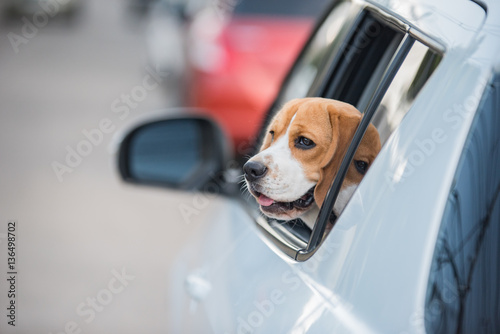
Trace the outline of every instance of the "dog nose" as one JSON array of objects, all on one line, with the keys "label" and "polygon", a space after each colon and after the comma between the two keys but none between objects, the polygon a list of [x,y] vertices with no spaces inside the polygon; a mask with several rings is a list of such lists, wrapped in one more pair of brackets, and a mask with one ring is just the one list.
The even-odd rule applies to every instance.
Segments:
[{"label": "dog nose", "polygon": [[266,173],[267,171],[267,167],[263,164],[259,162],[252,161],[248,161],[243,167],[243,169],[245,173],[245,178],[249,181],[254,181],[258,179],[263,177]]}]

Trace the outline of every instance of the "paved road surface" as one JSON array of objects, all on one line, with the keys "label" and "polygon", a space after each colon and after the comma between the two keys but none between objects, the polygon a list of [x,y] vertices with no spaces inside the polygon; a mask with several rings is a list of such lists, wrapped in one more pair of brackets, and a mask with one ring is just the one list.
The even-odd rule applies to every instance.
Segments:
[{"label": "paved road surface", "polygon": [[[143,115],[174,103],[165,87],[154,88],[123,121],[113,112],[112,103],[124,94],[130,94],[147,77],[144,27],[131,19],[125,9],[125,1],[113,0],[85,2],[84,11],[73,25],[53,20],[19,46],[17,54],[7,36],[12,33],[22,36],[21,25],[0,21],[0,268],[3,278],[7,272],[7,227],[9,220],[16,220],[16,328],[7,324],[8,291],[10,286],[5,278],[0,281],[0,333],[51,333],[70,332],[77,326],[85,333],[166,333],[168,315],[166,291],[173,249],[180,246],[201,224],[196,221],[185,225],[177,208],[181,202],[188,203],[193,199],[187,195],[123,184],[119,179],[110,145],[112,137]],[[73,159],[74,168],[61,174],[59,179],[53,168],[54,161],[63,165],[70,149],[76,150],[86,138],[83,132],[95,130],[105,118],[107,133],[95,135],[93,147],[80,148],[91,152],[78,163]]]}]

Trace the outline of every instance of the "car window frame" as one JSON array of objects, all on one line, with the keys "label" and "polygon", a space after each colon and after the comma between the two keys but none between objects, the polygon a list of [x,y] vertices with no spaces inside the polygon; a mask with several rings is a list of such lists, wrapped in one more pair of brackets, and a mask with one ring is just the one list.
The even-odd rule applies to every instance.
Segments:
[{"label": "car window frame", "polygon": [[[255,217],[257,225],[274,246],[294,260],[301,262],[310,258],[317,250],[328,234],[327,227],[331,213],[349,166],[365,132],[380,104],[391,83],[416,40],[435,52],[444,55],[445,49],[442,45],[421,31],[411,26],[401,18],[396,17],[369,3],[360,4],[350,1],[358,7],[358,14],[350,24],[349,31],[344,37],[339,50],[330,55],[326,63],[327,67],[319,70],[306,96],[310,97],[314,96],[323,97],[328,90],[335,68],[341,60],[342,48],[345,48],[359,27],[364,17],[369,14],[374,16],[380,21],[402,32],[403,36],[367,105],[362,117],[340,166],[338,173],[332,183],[318,215],[314,227],[311,232],[307,243],[294,233],[290,233],[290,229],[286,225],[267,219],[261,215]],[[311,35],[283,82],[282,87],[267,114],[254,148],[254,153],[258,150],[257,146],[265,136],[267,127],[280,106],[285,90],[318,31],[330,13],[340,1],[335,1],[318,22]]]}]

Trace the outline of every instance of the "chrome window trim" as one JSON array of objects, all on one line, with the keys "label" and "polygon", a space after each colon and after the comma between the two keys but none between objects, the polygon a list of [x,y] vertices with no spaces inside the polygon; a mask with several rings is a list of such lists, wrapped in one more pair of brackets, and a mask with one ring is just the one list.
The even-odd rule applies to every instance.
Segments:
[{"label": "chrome window trim", "polygon": [[377,16],[386,23],[392,25],[398,29],[407,33],[421,43],[430,48],[434,51],[443,54],[447,51],[444,45],[438,41],[414,26],[413,26],[397,14],[393,12],[386,9],[382,9],[371,3],[369,1],[363,9],[364,11],[368,11]]}]

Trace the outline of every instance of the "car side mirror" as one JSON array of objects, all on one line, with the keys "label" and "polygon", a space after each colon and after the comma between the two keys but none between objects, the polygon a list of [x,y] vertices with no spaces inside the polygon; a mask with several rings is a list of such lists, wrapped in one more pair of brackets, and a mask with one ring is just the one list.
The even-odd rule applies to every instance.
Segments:
[{"label": "car side mirror", "polygon": [[140,125],[127,134],[120,144],[118,160],[120,174],[125,181],[134,183],[163,186],[176,189],[193,190],[199,190],[211,180],[222,174],[228,157],[228,142],[219,126],[210,120],[201,116],[184,116],[156,120]]}]

